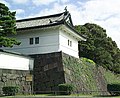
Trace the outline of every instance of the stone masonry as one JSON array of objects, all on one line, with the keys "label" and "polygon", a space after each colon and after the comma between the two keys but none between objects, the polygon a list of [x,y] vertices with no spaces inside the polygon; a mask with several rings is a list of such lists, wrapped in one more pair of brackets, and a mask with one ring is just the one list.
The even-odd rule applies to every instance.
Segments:
[{"label": "stone masonry", "polygon": [[[101,91],[105,91],[107,90],[106,87],[105,79],[104,78],[100,72],[101,71],[97,69],[95,64],[88,61],[82,61],[82,59],[75,58],[71,56],[65,54],[61,52],[54,52],[56,53],[41,54],[31,55],[34,59],[33,79],[34,93],[48,93],[54,91],[58,91],[58,85],[64,83],[69,83],[75,85],[75,93],[79,92],[79,93],[81,92],[89,94],[99,94],[103,93]],[[89,91],[98,91],[100,92],[92,92],[92,93]]]},{"label": "stone masonry", "polygon": [[63,69],[62,58],[62,54],[61,52],[57,52],[57,53],[39,54],[30,56],[34,58],[34,67],[33,71],[34,81],[33,85],[34,83],[34,93],[47,93],[53,91],[58,91],[58,84],[65,83],[64,73]]},{"label": "stone masonry", "polygon": [[0,69],[0,94],[3,94],[2,89],[4,86],[17,86],[19,89],[19,94],[26,94],[31,93],[31,88],[32,90],[31,86],[31,82],[27,81],[26,80],[26,76],[29,75],[30,75],[30,71],[17,70],[5,69]]}]

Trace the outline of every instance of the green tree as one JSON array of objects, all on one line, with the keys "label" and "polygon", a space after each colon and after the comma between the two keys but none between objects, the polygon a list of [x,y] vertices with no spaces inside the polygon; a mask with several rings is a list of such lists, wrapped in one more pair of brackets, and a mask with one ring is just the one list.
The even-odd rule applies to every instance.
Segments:
[{"label": "green tree", "polygon": [[91,59],[95,62],[97,63],[97,65],[103,66],[103,67],[112,71],[116,73],[120,73],[120,51],[115,42],[116,41],[111,41],[113,40],[109,37],[107,37],[106,30],[99,26],[99,25],[87,23],[85,25],[81,25],[75,26],[76,30],[82,34],[86,35],[87,37],[87,41],[83,41],[79,42],[79,48],[80,54],[78,54],[82,57],[85,57]]},{"label": "green tree", "polygon": [[0,3],[0,46],[9,47],[13,47],[13,45],[18,45],[21,43],[19,42],[14,38],[10,38],[9,35],[12,34],[16,34],[16,25],[15,12],[10,12],[8,7],[6,6],[5,5],[5,4]]}]

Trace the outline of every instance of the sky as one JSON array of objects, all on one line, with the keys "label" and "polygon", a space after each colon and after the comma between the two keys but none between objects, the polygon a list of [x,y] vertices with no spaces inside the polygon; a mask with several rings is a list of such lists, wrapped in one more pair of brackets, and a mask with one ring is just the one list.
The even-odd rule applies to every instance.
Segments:
[{"label": "sky", "polygon": [[64,12],[64,8],[67,6],[68,11],[71,13],[72,19],[74,25],[83,25],[86,23],[94,23],[99,25],[105,29],[108,36],[112,38],[117,44],[120,49],[120,0],[0,0],[0,2],[5,4],[9,7],[10,11],[16,11],[16,19],[22,19],[27,18],[44,16],[48,15],[55,14],[62,12]]}]

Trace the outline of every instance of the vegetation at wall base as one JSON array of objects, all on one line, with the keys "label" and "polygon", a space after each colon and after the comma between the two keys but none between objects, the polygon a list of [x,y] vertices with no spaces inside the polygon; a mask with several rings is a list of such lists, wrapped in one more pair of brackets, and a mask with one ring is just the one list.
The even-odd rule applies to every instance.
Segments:
[{"label": "vegetation at wall base", "polygon": [[18,94],[18,87],[14,86],[6,86],[2,88],[3,94],[5,94],[7,96],[11,96],[16,95],[17,92]]},{"label": "vegetation at wall base", "polygon": [[70,95],[72,92],[74,88],[75,87],[71,84],[60,84],[58,85],[59,89],[59,94],[62,95]]},{"label": "vegetation at wall base", "polygon": [[[78,59],[72,57],[68,57],[67,55],[65,56],[64,54],[63,61],[65,69],[65,74],[67,82],[72,83],[74,86],[74,91],[82,94],[92,94],[89,92],[86,91],[98,91],[97,83],[95,77],[96,77],[95,75],[97,71],[95,63],[91,60],[86,58],[82,58]],[[94,94],[96,94],[96,92],[92,92],[93,95]]]},{"label": "vegetation at wall base", "polygon": [[[65,75],[67,83],[73,84],[74,86],[74,91],[72,92],[75,92],[79,94],[88,95],[102,95],[100,94],[108,95],[107,86],[107,84],[120,83],[120,76],[119,74],[115,74],[115,73],[109,70],[102,67],[103,66],[98,66],[94,61],[86,58],[83,58],[77,59],[71,56],[65,55],[63,55],[63,66],[64,64]],[[106,92],[103,92],[104,91]]]}]

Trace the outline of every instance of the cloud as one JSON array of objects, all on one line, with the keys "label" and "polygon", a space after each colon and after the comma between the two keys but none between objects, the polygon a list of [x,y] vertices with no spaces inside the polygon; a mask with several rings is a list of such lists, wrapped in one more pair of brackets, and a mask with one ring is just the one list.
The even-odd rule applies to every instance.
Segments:
[{"label": "cloud", "polygon": [[59,0],[63,3],[67,3],[71,0]]},{"label": "cloud", "polygon": [[111,18],[108,16],[111,16],[115,14],[120,12],[119,7],[120,5],[120,1],[119,0],[115,0],[118,2],[114,2],[114,0],[92,0],[94,1],[90,1],[86,2],[84,6],[82,7],[86,10],[83,11],[86,13],[88,19],[92,19],[90,20],[97,19],[101,19],[102,20],[108,18],[106,17]]},{"label": "cloud", "polygon": [[24,17],[25,13],[25,10],[21,9],[15,9],[15,10],[11,10],[11,12],[15,12],[16,11],[16,19],[19,20],[17,19],[22,19],[26,17]]},{"label": "cloud", "polygon": [[44,16],[54,14],[63,12],[63,11],[65,7],[61,6],[57,3],[53,3],[55,4],[51,7],[53,8],[48,9],[50,8],[46,8],[42,10],[41,10],[36,14],[33,13],[27,17],[29,18],[33,17],[37,17]]},{"label": "cloud", "polygon": [[13,10],[11,11],[16,11],[17,16],[18,14],[22,14],[26,12],[22,9],[15,9],[17,10]]},{"label": "cloud", "polygon": [[33,4],[37,5],[35,6],[44,5],[49,5],[51,3],[55,2],[57,0],[32,0]]},{"label": "cloud", "polygon": [[52,4],[56,2],[59,3],[63,3],[64,4],[69,2],[71,0],[32,0],[33,4],[37,6],[42,5],[48,5],[52,3]]},{"label": "cloud", "polygon": [[24,4],[28,2],[30,0],[12,0],[13,3],[22,4]]},{"label": "cloud", "polygon": [[4,0],[0,0],[0,3],[2,3],[6,5],[6,6],[10,8],[11,7],[9,3]]}]

